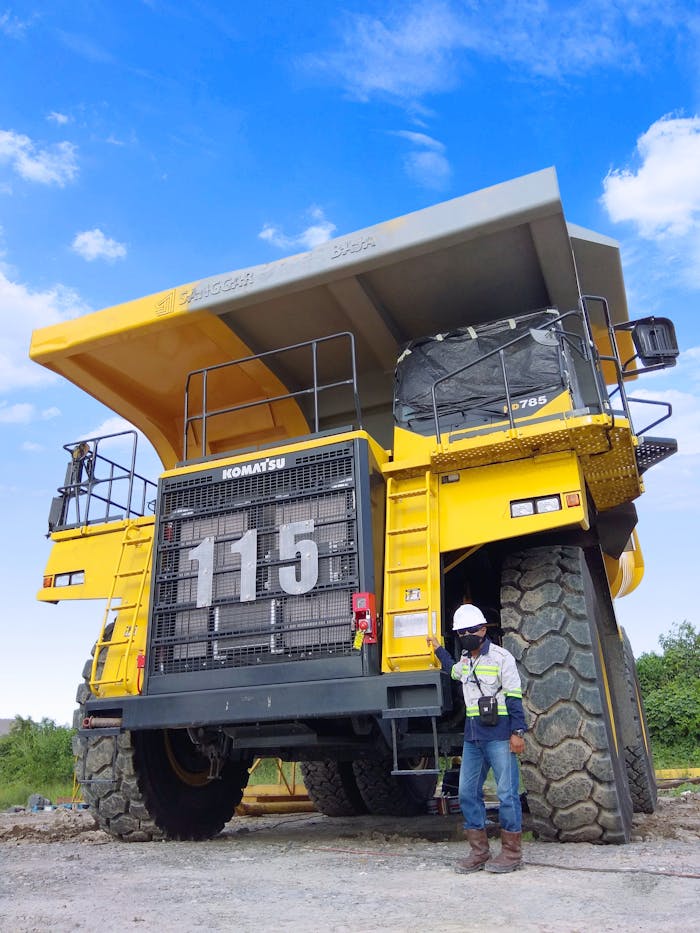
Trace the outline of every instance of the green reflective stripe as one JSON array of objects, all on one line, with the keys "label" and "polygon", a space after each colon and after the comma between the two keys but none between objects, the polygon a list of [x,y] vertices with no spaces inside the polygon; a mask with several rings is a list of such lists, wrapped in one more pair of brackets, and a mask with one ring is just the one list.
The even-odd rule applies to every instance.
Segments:
[{"label": "green reflective stripe", "polygon": [[490,674],[498,674],[500,670],[498,666],[488,666],[476,664],[475,669],[478,673]]},{"label": "green reflective stripe", "polygon": [[507,691],[505,694],[506,697],[509,697],[522,698],[522,691],[520,690],[515,690],[511,691]]},{"label": "green reflective stripe", "polygon": [[[474,718],[479,716],[478,707],[471,707],[467,709],[466,714],[468,718]],[[509,715],[506,709],[499,706],[498,709],[498,715],[505,717]]]}]

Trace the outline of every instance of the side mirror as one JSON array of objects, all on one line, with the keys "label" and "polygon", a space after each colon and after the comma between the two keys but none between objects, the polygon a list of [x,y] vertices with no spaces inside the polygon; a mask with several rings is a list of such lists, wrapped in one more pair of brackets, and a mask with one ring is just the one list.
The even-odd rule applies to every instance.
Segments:
[{"label": "side mirror", "polygon": [[640,361],[644,367],[664,368],[675,365],[679,352],[674,326],[670,319],[650,317],[633,323],[631,334],[635,350]]}]

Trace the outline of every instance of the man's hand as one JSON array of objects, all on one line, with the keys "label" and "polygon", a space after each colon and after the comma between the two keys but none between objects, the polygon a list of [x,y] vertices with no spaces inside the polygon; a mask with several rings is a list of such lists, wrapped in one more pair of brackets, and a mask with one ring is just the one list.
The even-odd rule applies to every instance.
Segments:
[{"label": "man's hand", "polygon": [[428,635],[426,639],[428,645],[434,650],[440,647],[440,643],[436,637],[432,635]]},{"label": "man's hand", "polygon": [[520,755],[525,749],[525,741],[523,737],[513,734],[510,737],[510,748],[511,752]]}]

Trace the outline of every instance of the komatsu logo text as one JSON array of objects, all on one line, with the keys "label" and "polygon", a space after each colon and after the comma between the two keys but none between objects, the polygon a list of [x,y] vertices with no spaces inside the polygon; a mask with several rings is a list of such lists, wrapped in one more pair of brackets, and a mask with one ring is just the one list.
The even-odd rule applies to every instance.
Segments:
[{"label": "komatsu logo text", "polygon": [[225,468],[222,471],[222,480],[235,479],[244,476],[256,475],[262,473],[270,472],[284,468],[286,462],[286,458],[283,457],[279,458],[269,458],[256,462]]}]

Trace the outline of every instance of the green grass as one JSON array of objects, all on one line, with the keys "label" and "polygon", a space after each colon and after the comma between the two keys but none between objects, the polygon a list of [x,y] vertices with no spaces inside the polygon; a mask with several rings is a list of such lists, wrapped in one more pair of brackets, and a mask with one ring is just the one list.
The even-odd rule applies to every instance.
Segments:
[{"label": "green grass", "polygon": [[31,784],[25,781],[13,781],[0,785],[0,810],[5,810],[13,806],[26,806],[31,794],[40,794],[55,803],[59,797],[71,797],[73,792],[72,782],[51,782]]},{"label": "green grass", "polygon": [[[275,759],[269,758],[261,760],[251,775],[248,786],[252,786],[262,784],[279,784],[281,780]],[[293,764],[288,762],[282,762],[282,769],[287,780],[291,782],[292,778]],[[302,782],[302,775],[299,767],[297,764],[296,773],[296,778],[297,782]]]},{"label": "green grass", "polygon": [[689,742],[682,745],[668,746],[652,741],[652,746],[654,765],[656,770],[680,768],[700,768],[700,745],[693,742]]}]

